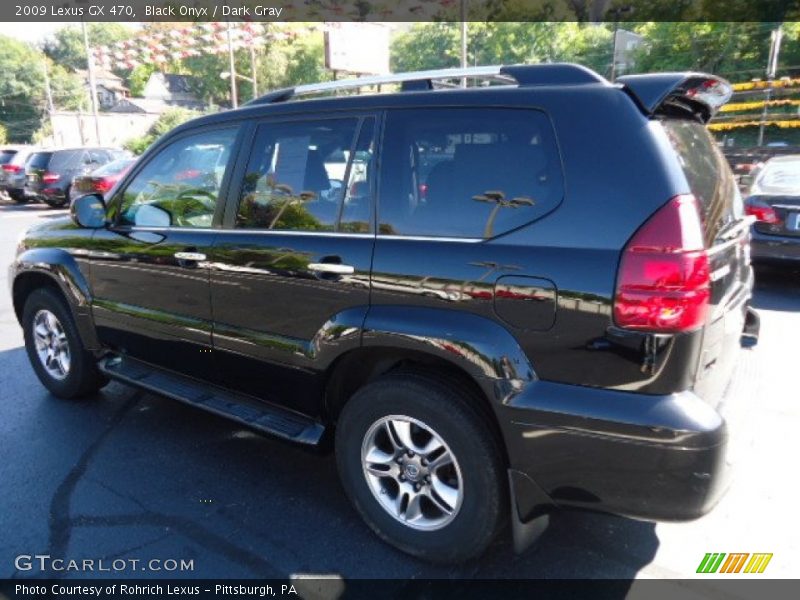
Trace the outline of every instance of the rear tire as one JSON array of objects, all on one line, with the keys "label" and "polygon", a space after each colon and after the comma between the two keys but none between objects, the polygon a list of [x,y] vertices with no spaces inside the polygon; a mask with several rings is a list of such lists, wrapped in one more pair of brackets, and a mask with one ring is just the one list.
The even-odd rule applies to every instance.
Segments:
[{"label": "rear tire", "polygon": [[385,541],[408,554],[436,563],[457,563],[482,555],[503,524],[506,514],[507,490],[500,446],[484,416],[450,386],[430,375],[408,372],[399,372],[384,376],[360,389],[345,405],[338,422],[335,441],[337,465],[346,494],[367,524]]},{"label": "rear tire", "polygon": [[31,364],[41,383],[55,396],[65,399],[74,399],[96,392],[109,382],[99,371],[94,356],[84,348],[71,314],[62,298],[56,291],[46,288],[39,288],[30,293],[24,305],[22,322],[26,349]]},{"label": "rear tire", "polygon": [[50,207],[55,209],[62,208],[67,204],[67,199],[53,199],[49,197],[45,197],[44,202]]}]

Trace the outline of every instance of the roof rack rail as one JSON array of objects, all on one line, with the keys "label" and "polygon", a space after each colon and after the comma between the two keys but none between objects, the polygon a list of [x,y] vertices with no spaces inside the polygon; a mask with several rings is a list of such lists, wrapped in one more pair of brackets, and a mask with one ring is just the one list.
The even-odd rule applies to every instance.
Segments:
[{"label": "roof rack rail", "polygon": [[450,80],[462,78],[479,79],[512,85],[516,84],[522,86],[567,84],[608,83],[605,79],[593,71],[577,64],[565,63],[548,63],[535,65],[487,66],[430,70],[365,77],[303,85],[292,88],[283,88],[247,102],[244,106],[267,104],[286,101],[294,97],[350,89],[387,84],[401,84],[402,91],[434,90],[434,81]]}]

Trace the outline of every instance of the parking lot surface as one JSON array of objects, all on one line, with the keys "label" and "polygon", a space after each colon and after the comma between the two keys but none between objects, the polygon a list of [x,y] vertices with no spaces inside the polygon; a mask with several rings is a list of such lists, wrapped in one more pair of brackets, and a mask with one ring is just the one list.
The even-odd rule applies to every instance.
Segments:
[{"label": "parking lot surface", "polygon": [[[761,341],[755,349],[743,352],[732,393],[741,404],[736,480],[714,512],[696,522],[655,524],[596,514],[567,512],[556,515],[539,543],[518,557],[513,554],[508,531],[480,560],[454,567],[433,566],[408,557],[377,540],[350,507],[339,484],[333,459],[260,436],[234,423],[160,397],[113,383],[86,402],[59,401],[46,392],[30,369],[8,291],[6,266],[12,260],[17,236],[30,225],[67,214],[37,204],[22,206],[0,201],[0,473],[0,577],[43,576],[35,565],[29,572],[15,569],[17,555],[47,554],[63,558],[193,560],[193,571],[171,572],[134,569],[120,574],[129,577],[197,577],[284,578],[296,574],[332,574],[347,578],[691,578],[706,552],[768,552],[774,555],[762,577],[795,577],[795,559],[800,553],[794,513],[799,491],[796,458],[800,453],[800,352],[800,273],[783,270],[760,271],[754,302],[762,317]],[[67,572],[59,577],[103,577],[102,572]]]}]

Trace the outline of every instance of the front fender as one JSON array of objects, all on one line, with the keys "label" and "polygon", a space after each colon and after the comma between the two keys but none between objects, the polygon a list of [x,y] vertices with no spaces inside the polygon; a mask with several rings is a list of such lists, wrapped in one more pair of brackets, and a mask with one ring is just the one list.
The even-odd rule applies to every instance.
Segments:
[{"label": "front fender", "polygon": [[91,311],[91,291],[87,275],[81,267],[74,254],[59,248],[31,248],[18,255],[10,267],[9,279],[16,316],[21,323],[24,301],[28,293],[45,282],[55,285],[61,292],[73,316],[80,336],[85,347],[90,350],[100,349],[100,344],[97,338]]},{"label": "front fender", "polygon": [[515,339],[505,328],[494,321],[475,314],[428,307],[393,305],[378,305],[370,308],[364,323],[362,341],[363,347],[387,347],[400,348],[432,354],[451,363],[470,374],[494,402],[506,403],[537,379],[533,366]]}]

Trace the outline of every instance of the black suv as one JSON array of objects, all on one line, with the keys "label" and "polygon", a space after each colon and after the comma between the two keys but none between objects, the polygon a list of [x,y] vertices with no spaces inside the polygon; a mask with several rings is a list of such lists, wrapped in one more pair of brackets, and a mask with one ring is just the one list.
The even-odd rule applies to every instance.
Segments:
[{"label": "black suv", "polygon": [[[44,385],[57,397],[72,398],[94,393],[112,379],[147,389],[300,444],[335,449],[343,487],[358,512],[382,539],[413,555],[444,563],[478,556],[510,516],[516,548],[529,544],[559,506],[597,510],[645,519],[693,519],[711,510],[727,487],[727,389],[741,344],[757,340],[758,318],[748,306],[753,282],[748,250],[750,224],[729,168],[703,123],[731,96],[728,83],[711,75],[678,73],[621,77],[615,85],[579,65],[555,64],[405,74],[282,89],[239,109],[189,121],[159,140],[121,181],[106,203],[99,195],[76,199],[70,220],[54,221],[27,232],[11,270],[14,308],[24,331],[30,362]],[[300,96],[376,84],[400,86],[395,92],[297,100]],[[488,85],[452,90],[462,76]]]},{"label": "black suv", "polygon": [[86,174],[126,154],[122,151],[108,148],[91,148],[87,147],[37,151],[31,155],[25,165],[26,177],[23,194],[25,200],[39,200],[55,208],[65,206],[69,201],[71,184],[74,177]]}]

